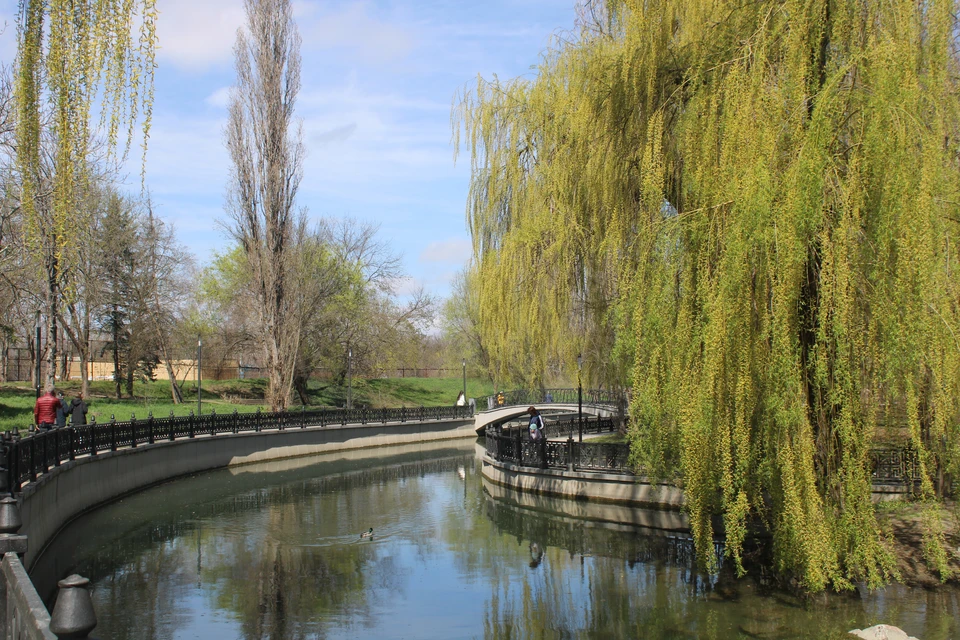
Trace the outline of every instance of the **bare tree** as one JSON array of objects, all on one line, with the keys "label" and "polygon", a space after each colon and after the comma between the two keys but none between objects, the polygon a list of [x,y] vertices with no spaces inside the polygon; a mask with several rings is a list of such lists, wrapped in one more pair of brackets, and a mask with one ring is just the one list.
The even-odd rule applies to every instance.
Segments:
[{"label": "bare tree", "polygon": [[273,410],[283,410],[287,405],[301,333],[301,310],[296,292],[298,284],[297,253],[305,234],[305,215],[295,209],[295,198],[302,175],[303,148],[301,127],[297,124],[293,134],[295,100],[300,87],[300,40],[289,0],[244,0],[247,21],[246,30],[239,30],[235,47],[237,83],[232,95],[225,138],[233,166],[226,207],[232,222],[229,229],[240,245],[249,263],[252,293],[257,303],[259,338],[269,376],[269,400]]}]

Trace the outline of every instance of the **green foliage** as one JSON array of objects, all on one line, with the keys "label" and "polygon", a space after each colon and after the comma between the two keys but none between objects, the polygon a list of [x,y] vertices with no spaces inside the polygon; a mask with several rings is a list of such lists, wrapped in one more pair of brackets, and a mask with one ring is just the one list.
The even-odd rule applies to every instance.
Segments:
[{"label": "green foliage", "polygon": [[[740,568],[742,544],[755,525],[773,533],[776,568],[814,591],[865,581],[876,586],[891,577],[892,565],[870,504],[869,448],[891,423],[922,453],[924,501],[935,501],[939,473],[960,471],[960,317],[956,268],[960,216],[957,1],[839,3],[822,0],[753,3],[668,0],[648,3],[609,0],[600,20],[544,56],[535,79],[480,84],[462,101],[459,117],[472,157],[473,178],[468,213],[478,262],[483,332],[495,367],[506,373],[510,362],[525,359],[534,370],[555,358],[569,363],[582,348],[590,379],[632,385],[633,444],[636,457],[655,472],[681,471],[694,533],[704,558],[714,535],[712,516],[722,516],[729,555]],[[928,557],[942,572],[942,534],[932,517],[928,525]]]}]

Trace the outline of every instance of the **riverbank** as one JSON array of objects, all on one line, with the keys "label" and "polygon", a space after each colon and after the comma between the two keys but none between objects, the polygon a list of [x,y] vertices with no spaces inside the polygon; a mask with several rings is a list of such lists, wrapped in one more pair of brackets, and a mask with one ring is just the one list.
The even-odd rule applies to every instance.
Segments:
[{"label": "riverbank", "polygon": [[[888,541],[889,547],[896,560],[896,566],[900,576],[899,582],[911,587],[935,588],[944,583],[924,556],[923,543],[925,525],[922,506],[916,503],[904,501],[885,503],[877,507],[877,521]],[[956,501],[946,501],[939,510],[939,522],[944,532],[947,567],[952,571],[951,583],[960,585],[960,509]]]}]

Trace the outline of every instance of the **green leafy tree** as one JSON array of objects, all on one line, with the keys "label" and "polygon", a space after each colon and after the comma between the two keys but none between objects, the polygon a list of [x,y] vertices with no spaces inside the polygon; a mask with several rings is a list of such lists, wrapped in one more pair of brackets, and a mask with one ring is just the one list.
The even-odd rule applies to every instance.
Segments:
[{"label": "green leafy tree", "polygon": [[[523,353],[545,361],[555,353],[568,362],[583,348],[590,377],[632,385],[633,451],[650,471],[681,474],[700,557],[709,557],[715,515],[723,519],[728,553],[741,568],[742,545],[752,526],[771,531],[776,569],[814,591],[864,581],[879,585],[894,572],[871,507],[870,448],[892,436],[919,452],[922,500],[932,505],[947,473],[960,471],[960,313],[958,309],[957,238],[960,215],[957,3],[953,0],[836,3],[828,0],[747,3],[685,0],[611,1],[591,5],[577,35],[545,54],[535,78],[479,84],[463,98],[458,115],[472,159],[473,178],[468,209],[481,285],[481,330],[496,368]],[[925,542],[927,559],[948,576],[939,519],[929,517]]]}]

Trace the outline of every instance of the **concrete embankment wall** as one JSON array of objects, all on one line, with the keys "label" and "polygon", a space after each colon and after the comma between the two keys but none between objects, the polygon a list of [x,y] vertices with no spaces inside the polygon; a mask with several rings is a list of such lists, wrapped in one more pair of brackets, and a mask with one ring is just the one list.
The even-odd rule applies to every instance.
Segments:
[{"label": "concrete embankment wall", "polygon": [[86,511],[135,491],[181,476],[223,467],[339,451],[459,438],[475,438],[473,419],[450,420],[362,425],[333,426],[206,436],[162,442],[77,458],[52,469],[24,488],[21,501],[22,533],[29,537],[29,550],[24,559],[25,566],[30,567],[40,551],[69,521]]},{"label": "concrete embankment wall", "polygon": [[610,503],[652,509],[680,510],[683,505],[683,491],[674,485],[652,483],[640,476],[523,467],[508,463],[496,461],[484,455],[481,474],[489,481],[516,491],[588,501]]}]

